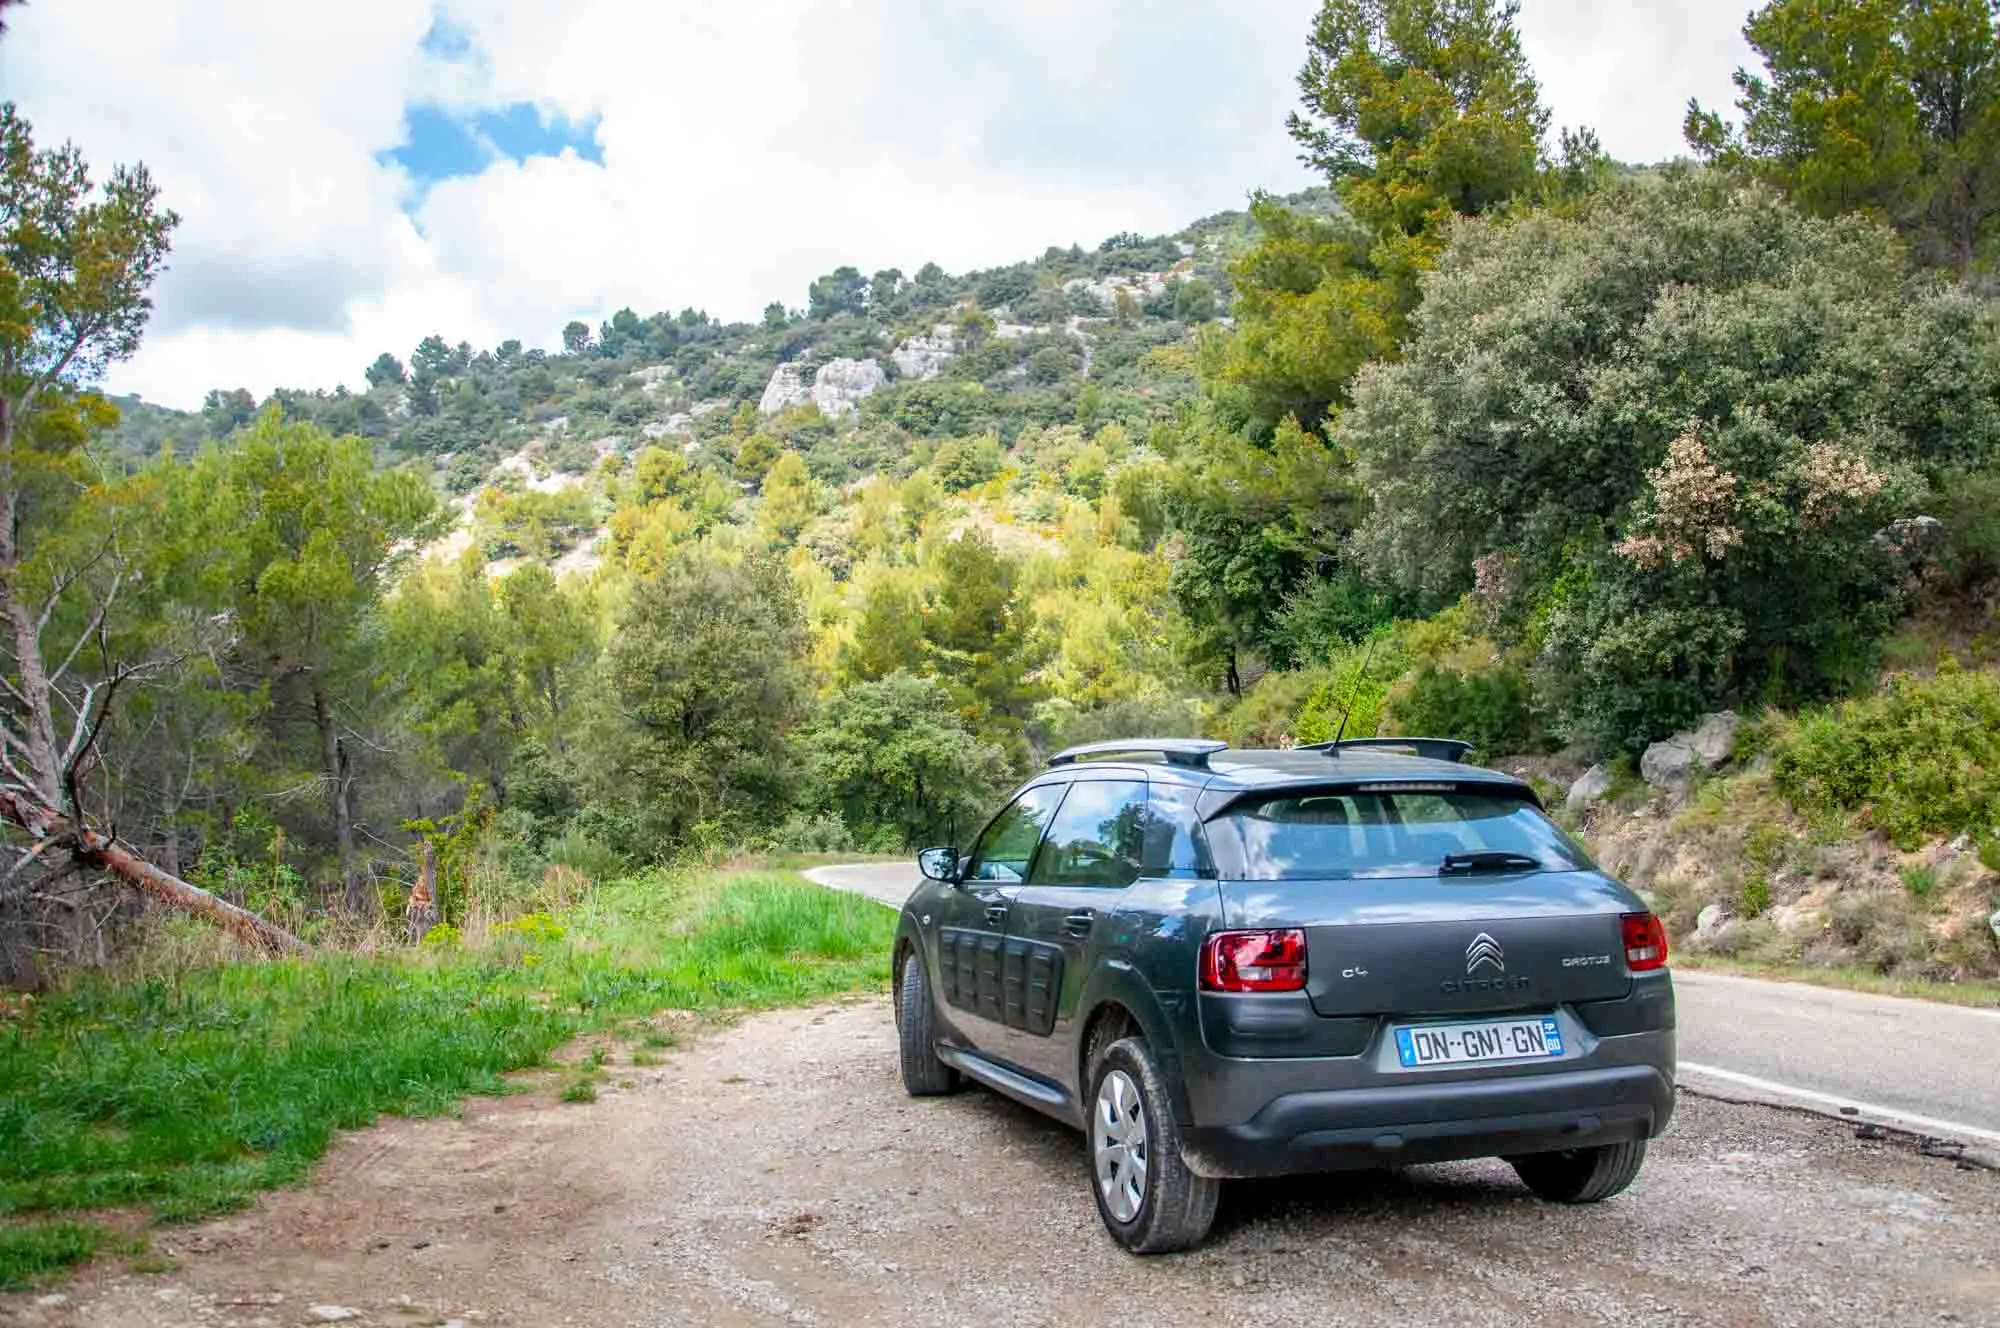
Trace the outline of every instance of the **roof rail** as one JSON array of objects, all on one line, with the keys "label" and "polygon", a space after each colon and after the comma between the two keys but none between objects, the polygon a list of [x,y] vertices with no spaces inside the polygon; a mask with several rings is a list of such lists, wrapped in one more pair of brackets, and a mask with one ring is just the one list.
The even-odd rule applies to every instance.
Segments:
[{"label": "roof rail", "polygon": [[1407,750],[1420,757],[1461,764],[1474,749],[1474,744],[1462,740],[1419,737],[1381,737],[1349,739],[1304,745],[1296,750],[1320,751],[1331,757],[1338,757],[1343,750],[1351,748],[1382,750]]},{"label": "roof rail", "polygon": [[1136,738],[1088,743],[1064,749],[1048,759],[1048,765],[1052,767],[1128,754],[1157,755],[1169,764],[1204,769],[1210,756],[1227,748],[1228,744],[1219,740],[1172,738]]}]

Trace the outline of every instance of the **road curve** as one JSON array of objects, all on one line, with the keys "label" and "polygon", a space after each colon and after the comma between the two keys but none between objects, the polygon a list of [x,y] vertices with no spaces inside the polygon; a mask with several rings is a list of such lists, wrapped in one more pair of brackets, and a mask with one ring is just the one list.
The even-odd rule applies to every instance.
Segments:
[{"label": "road curve", "polygon": [[[1676,974],[1682,1084],[1698,1092],[1736,1100],[1769,1101],[1960,1140],[1987,1157],[2000,1156],[2000,1013],[1812,986],[1680,970]],[[876,863],[811,869],[805,875],[819,883],[900,906],[919,880],[913,864]]]}]

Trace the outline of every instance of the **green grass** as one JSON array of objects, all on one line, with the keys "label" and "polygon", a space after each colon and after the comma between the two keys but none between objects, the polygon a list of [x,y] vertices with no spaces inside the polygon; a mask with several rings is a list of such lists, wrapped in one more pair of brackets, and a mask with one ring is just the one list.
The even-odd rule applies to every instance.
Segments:
[{"label": "green grass", "polygon": [[21,1290],[32,1286],[48,1275],[91,1256],[117,1239],[102,1227],[94,1224],[68,1221],[52,1221],[32,1224],[0,1225],[0,1291]]},{"label": "green grass", "polygon": [[1919,978],[1892,977],[1869,968],[1783,964],[1749,959],[1677,952],[1673,957],[1675,967],[1837,988],[1873,994],[1905,997],[1976,1008],[2000,1008],[2000,982],[1977,980],[1950,982]]},{"label": "green grass", "polygon": [[0,1154],[0,1282],[32,1278],[92,1254],[95,1227],[57,1217],[90,1210],[142,1207],[160,1221],[188,1220],[244,1206],[259,1189],[300,1182],[340,1129],[358,1128],[385,1113],[422,1116],[452,1112],[465,1095],[507,1092],[507,1072],[537,1065],[575,1035],[660,1009],[719,1010],[792,1003],[886,982],[893,912],[778,872],[743,872],[703,878],[658,874],[606,886],[549,928],[502,933],[491,946],[366,957],[329,953],[309,960],[216,966],[132,981],[79,980],[0,1028],[0,1138],[11,1142]]}]

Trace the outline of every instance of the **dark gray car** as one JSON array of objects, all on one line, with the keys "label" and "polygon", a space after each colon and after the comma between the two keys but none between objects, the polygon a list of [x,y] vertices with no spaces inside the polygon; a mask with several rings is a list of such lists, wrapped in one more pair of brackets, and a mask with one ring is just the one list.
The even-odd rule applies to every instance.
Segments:
[{"label": "dark gray car", "polygon": [[1107,1230],[1135,1253],[1187,1249],[1208,1232],[1222,1179],[1503,1156],[1537,1195],[1567,1203],[1603,1200],[1628,1186],[1673,1111],[1674,1001],[1662,926],[1631,891],[1599,870],[1516,778],[1461,763],[1468,745],[1440,740],[1365,740],[1273,753],[1176,738],[1071,748],[1016,792],[965,852],[934,848],[919,856],[925,879],[902,909],[894,955],[902,1075],[912,1095],[944,1093],[968,1077],[1087,1131],[1092,1190]]}]

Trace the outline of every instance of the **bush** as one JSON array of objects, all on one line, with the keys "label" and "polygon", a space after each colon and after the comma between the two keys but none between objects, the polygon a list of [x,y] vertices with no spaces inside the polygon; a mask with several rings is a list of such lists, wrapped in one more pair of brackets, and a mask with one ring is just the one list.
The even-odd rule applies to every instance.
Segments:
[{"label": "bush", "polygon": [[544,860],[550,865],[569,868],[596,882],[608,881],[623,873],[629,865],[624,857],[580,826],[571,825],[555,838],[549,841],[544,851]]},{"label": "bush", "polygon": [[1404,689],[1390,699],[1390,729],[1401,734],[1459,738],[1471,742],[1483,757],[1539,750],[1545,743],[1536,718],[1528,676],[1518,665],[1503,662],[1486,669],[1463,671],[1433,663],[1424,663]]},{"label": "bush", "polygon": [[1402,358],[1364,370],[1336,429],[1373,504],[1352,546],[1363,569],[1419,596],[1489,588],[1529,614],[1565,735],[1633,751],[1729,697],[1816,700],[1853,686],[1871,671],[1874,644],[1893,624],[1902,569],[1878,531],[1917,508],[1920,474],[1943,466],[1986,467],[2000,447],[2000,385],[1994,315],[1932,280],[1912,277],[1892,231],[1864,218],[1811,219],[1773,191],[1737,188],[1718,173],[1628,180],[1573,210],[1458,226],[1425,287]]},{"label": "bush", "polygon": [[836,853],[853,851],[857,847],[854,835],[837,810],[811,813],[799,812],[792,815],[764,838],[762,847],[771,852],[788,853]]},{"label": "bush", "polygon": [[1728,610],[1712,607],[1665,608],[1647,606],[1630,597],[1593,589],[1551,614],[1539,674],[1556,713],[1560,736],[1581,741],[1600,750],[1637,753],[1651,742],[1691,723],[1727,688],[1733,657],[1744,631],[1739,616]]},{"label": "bush", "polygon": [[1959,588],[1968,589],[2000,579],[2000,467],[1947,473],[1936,485],[1936,513],[1943,523],[1946,545],[1944,553],[1945,573]]},{"label": "bush", "polygon": [[1045,702],[1037,711],[1036,719],[1047,733],[1046,745],[1052,750],[1090,742],[1147,737],[1195,736],[1204,730],[1203,708],[1198,700],[1165,695],[1150,695],[1116,700],[1095,709],[1081,709],[1064,700]]},{"label": "bush", "polygon": [[1863,811],[1867,822],[1908,850],[1928,835],[1991,834],[2000,826],[2000,673],[1945,670],[1929,680],[1896,677],[1883,692],[1811,714],[1777,744],[1774,775],[1779,789],[1798,806],[1823,810]]}]

